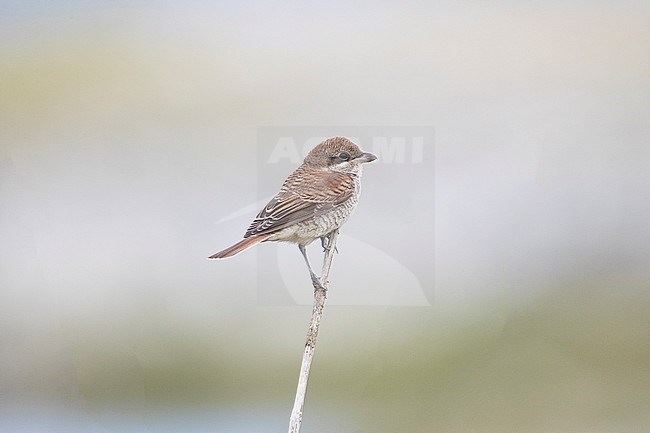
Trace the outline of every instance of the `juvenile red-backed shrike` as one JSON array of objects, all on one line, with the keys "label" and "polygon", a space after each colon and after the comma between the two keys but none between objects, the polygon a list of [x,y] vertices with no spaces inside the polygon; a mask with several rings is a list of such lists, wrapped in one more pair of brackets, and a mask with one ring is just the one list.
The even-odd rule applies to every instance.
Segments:
[{"label": "juvenile red-backed shrike", "polygon": [[330,234],[341,227],[353,212],[359,200],[362,171],[362,164],[373,161],[378,158],[371,153],[365,153],[354,143],[345,137],[333,137],[322,142],[309,152],[304,161],[284,182],[279,192],[259,213],[249,227],[241,241],[209,257],[213,260],[230,257],[261,242],[271,241],[290,242],[297,244],[307,264],[314,285],[318,280],[310,266],[305,247],[316,239],[320,238],[324,248],[328,248]]}]

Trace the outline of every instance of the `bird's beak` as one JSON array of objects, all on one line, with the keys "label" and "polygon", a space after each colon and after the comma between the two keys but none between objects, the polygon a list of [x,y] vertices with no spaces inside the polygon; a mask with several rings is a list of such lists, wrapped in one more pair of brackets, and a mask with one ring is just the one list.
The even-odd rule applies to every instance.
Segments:
[{"label": "bird's beak", "polygon": [[377,159],[377,158],[378,157],[371,153],[365,152],[367,153],[364,153],[360,156],[353,160],[360,163],[364,163],[371,162]]}]

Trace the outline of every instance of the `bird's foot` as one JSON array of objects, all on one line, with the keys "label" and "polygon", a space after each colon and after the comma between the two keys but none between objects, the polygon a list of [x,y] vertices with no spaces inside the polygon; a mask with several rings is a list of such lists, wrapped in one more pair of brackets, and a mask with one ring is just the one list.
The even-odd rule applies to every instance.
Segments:
[{"label": "bird's foot", "polygon": [[[321,243],[323,250],[324,253],[328,253],[326,252],[330,251],[330,239],[329,235],[324,236],[320,237]],[[335,247],[335,253],[338,253],[338,247]]]},{"label": "bird's foot", "polygon": [[314,274],[312,274],[311,277],[312,283],[315,290],[321,290],[325,291],[327,290],[321,282],[319,277],[318,277]]},{"label": "bird's foot", "polygon": [[329,238],[326,236],[321,236],[320,238],[322,247],[324,252],[327,252],[329,249]]}]

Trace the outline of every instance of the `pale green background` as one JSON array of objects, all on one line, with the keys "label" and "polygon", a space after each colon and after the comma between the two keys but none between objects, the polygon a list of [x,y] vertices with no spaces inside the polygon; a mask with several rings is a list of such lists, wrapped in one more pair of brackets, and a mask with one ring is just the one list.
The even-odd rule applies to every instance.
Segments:
[{"label": "pale green background", "polygon": [[[345,229],[403,262],[435,261],[436,278],[420,282],[436,295],[431,307],[334,306],[326,311],[306,403],[304,432],[644,432],[650,430],[650,179],[650,35],[648,2],[378,2],[299,4],[285,2],[1,1],[0,10],[0,432],[274,432],[286,430],[310,307],[265,306],[258,303],[257,253],[251,252],[221,264],[204,258],[238,238],[254,211],[225,232],[216,220],[258,199],[257,127],[272,125],[421,125],[435,127],[436,187],[412,180],[395,165],[377,163],[367,169],[361,207]],[[381,279],[383,270],[348,254],[342,244],[338,262],[358,261],[364,272],[332,284],[332,290],[355,290],[370,273]],[[394,213],[426,220],[435,230],[435,255],[424,257],[417,224],[392,225]],[[410,209],[390,209],[390,194],[412,194]],[[435,198],[435,209],[419,207],[419,197]],[[390,230],[402,230],[392,245],[382,241]],[[296,272],[305,272],[296,249]]]}]

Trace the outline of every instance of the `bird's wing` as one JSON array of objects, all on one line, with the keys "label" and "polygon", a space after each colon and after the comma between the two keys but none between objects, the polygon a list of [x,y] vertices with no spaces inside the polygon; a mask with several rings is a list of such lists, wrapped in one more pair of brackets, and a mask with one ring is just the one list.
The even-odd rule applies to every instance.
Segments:
[{"label": "bird's wing", "polygon": [[315,216],[322,215],[348,200],[354,194],[354,181],[351,175],[328,171],[316,171],[301,166],[285,181],[280,191],[260,212],[249,227],[244,237],[277,231]]}]

